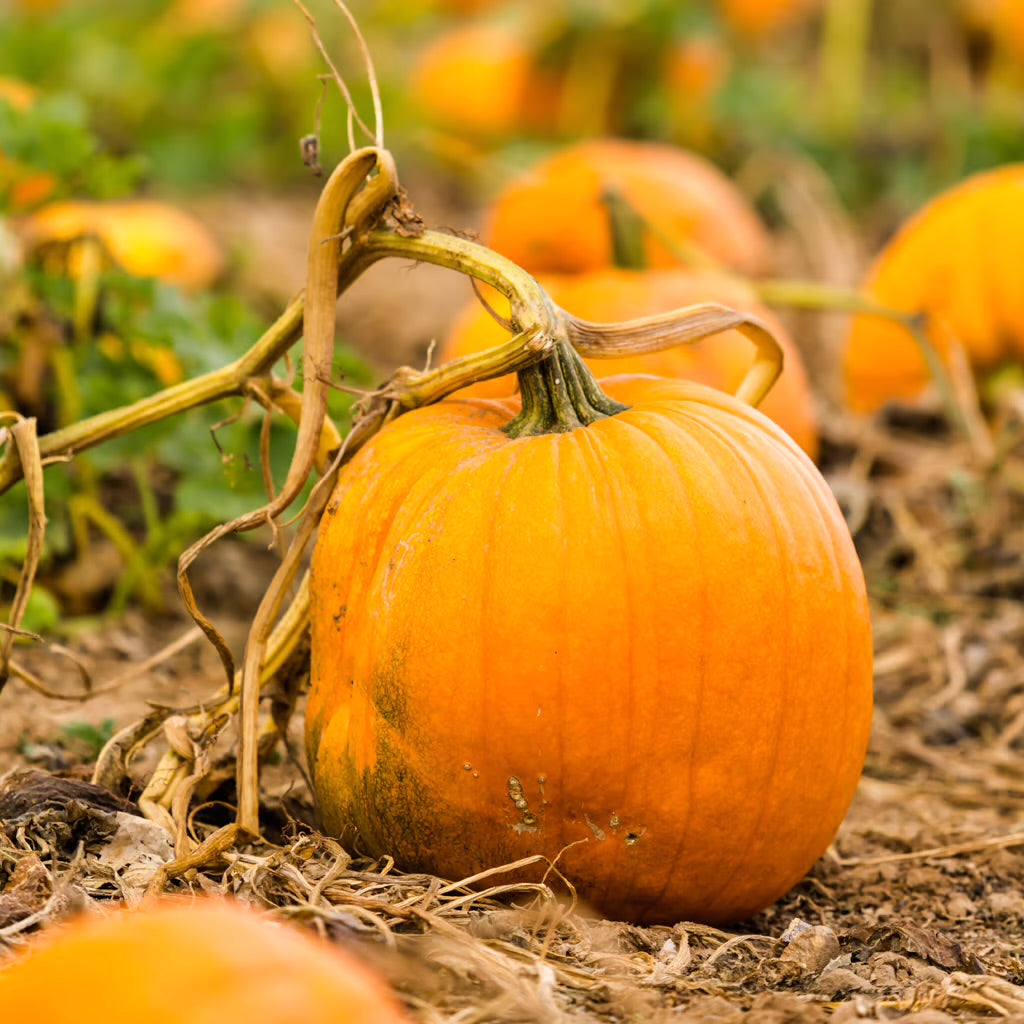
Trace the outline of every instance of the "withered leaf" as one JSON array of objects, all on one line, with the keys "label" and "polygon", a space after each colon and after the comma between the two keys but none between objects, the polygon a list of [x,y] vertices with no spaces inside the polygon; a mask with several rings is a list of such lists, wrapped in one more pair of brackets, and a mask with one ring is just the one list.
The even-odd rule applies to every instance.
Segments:
[{"label": "withered leaf", "polygon": [[908,921],[897,921],[881,925],[856,927],[848,932],[848,936],[867,946],[870,953],[889,951],[914,955],[945,969],[981,973],[982,969],[975,956],[967,952],[960,944],[938,929],[929,929]]}]

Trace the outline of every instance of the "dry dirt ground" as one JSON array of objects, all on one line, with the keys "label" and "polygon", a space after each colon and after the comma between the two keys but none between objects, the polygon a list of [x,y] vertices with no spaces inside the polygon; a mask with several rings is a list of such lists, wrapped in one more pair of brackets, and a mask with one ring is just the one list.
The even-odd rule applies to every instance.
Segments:
[{"label": "dry dirt ground", "polygon": [[[977,1019],[1024,1020],[1024,455],[1024,399],[1007,398],[985,436],[968,444],[931,412],[892,412],[868,424],[827,417],[822,467],[848,515],[869,582],[876,639],[876,719],[861,789],[834,844],[798,888],[756,918],[725,931],[690,923],[644,928],[595,919],[554,891],[508,887],[496,871],[483,894],[430,877],[403,875],[392,863],[356,859],[311,828],[311,805],[297,766],[280,755],[263,776],[265,844],[228,851],[205,867],[168,882],[169,891],[227,891],[329,934],[388,976],[419,1021],[731,1021],[905,1020],[924,1024]],[[41,928],[85,905],[138,900],[170,850],[167,835],[140,816],[137,804],[87,784],[99,733],[140,718],[153,704],[183,707],[210,696],[219,683],[217,658],[204,642],[192,642],[153,666],[146,659],[190,629],[182,614],[156,620],[134,612],[70,642],[76,662],[51,649],[19,649],[19,659],[49,686],[67,693],[81,690],[83,668],[98,693],[82,701],[55,700],[14,680],[0,699],[0,854],[0,948],[20,946]],[[237,649],[271,566],[262,544],[227,544],[211,553],[197,589]],[[208,793],[192,824],[200,838],[225,821],[233,791],[229,781]],[[137,785],[145,781],[166,741],[160,734],[131,767]],[[424,343],[421,333],[402,342],[411,353]]]}]

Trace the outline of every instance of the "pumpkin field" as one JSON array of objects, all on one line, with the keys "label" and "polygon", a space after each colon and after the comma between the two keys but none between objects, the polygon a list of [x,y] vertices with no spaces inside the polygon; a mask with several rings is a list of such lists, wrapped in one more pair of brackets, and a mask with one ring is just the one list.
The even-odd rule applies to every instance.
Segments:
[{"label": "pumpkin field", "polygon": [[0,16],[0,1018],[49,1024],[668,1022],[1024,1021],[1024,5],[1013,0],[198,0],[11,0]]}]

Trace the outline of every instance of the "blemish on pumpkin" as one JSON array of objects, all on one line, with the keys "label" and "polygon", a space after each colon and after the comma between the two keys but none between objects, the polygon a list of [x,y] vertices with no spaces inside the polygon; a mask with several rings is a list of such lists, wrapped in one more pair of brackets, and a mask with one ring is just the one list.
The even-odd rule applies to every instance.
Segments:
[{"label": "blemish on pumpkin", "polygon": [[529,808],[528,801],[525,796],[522,785],[519,779],[513,776],[508,778],[508,790],[509,796],[517,810],[522,812],[521,820],[512,825],[512,830],[518,834],[538,832],[538,818]]},{"label": "blemish on pumpkin", "polygon": [[588,814],[584,813],[584,819],[596,838],[600,841],[606,840],[607,836],[603,829],[601,829],[599,825],[590,818]]},{"label": "blemish on pumpkin", "polygon": [[515,777],[510,777],[508,781],[508,790],[510,798],[517,809],[524,811],[528,809],[528,802],[525,798],[521,782]]},{"label": "blemish on pumpkin", "polygon": [[389,662],[376,665],[371,690],[371,699],[380,717],[397,731],[403,734],[409,727],[409,710],[404,682],[404,652],[393,651]]},{"label": "blemish on pumpkin", "polygon": [[463,764],[463,769],[468,772],[468,771],[472,771],[472,765],[467,762]]},{"label": "blemish on pumpkin", "polygon": [[348,814],[375,854],[386,853],[397,847],[419,851],[432,848],[440,840],[438,836],[439,825],[436,814],[437,796],[426,782],[419,778],[408,762],[408,756],[400,736],[386,728],[381,730],[377,738],[375,763],[363,772],[354,788]]},{"label": "blemish on pumpkin", "polygon": [[538,832],[538,819],[536,815],[531,812],[527,811],[523,814],[522,820],[512,826],[514,832],[518,834],[533,833]]},{"label": "blemish on pumpkin", "polygon": [[613,813],[609,821],[609,827],[613,829],[619,828],[621,824],[621,820],[617,814]]},{"label": "blemish on pumpkin", "polygon": [[628,831],[625,838],[625,845],[630,846],[635,846],[646,832],[646,828],[641,828],[641,829]]}]

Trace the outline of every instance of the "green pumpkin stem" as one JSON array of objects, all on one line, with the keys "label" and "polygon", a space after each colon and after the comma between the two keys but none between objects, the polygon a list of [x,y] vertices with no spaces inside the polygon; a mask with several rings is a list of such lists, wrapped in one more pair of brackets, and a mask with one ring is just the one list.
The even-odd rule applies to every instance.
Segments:
[{"label": "green pumpkin stem", "polygon": [[648,228],[645,220],[617,188],[609,186],[602,192],[601,201],[605,205],[611,237],[613,263],[616,268],[631,270],[648,270],[648,263],[644,243]]},{"label": "green pumpkin stem", "polygon": [[523,405],[521,411],[503,430],[509,437],[516,438],[551,433],[567,432],[624,411],[627,407],[605,395],[581,358],[568,342],[558,341],[551,355],[542,361],[517,372]]}]

